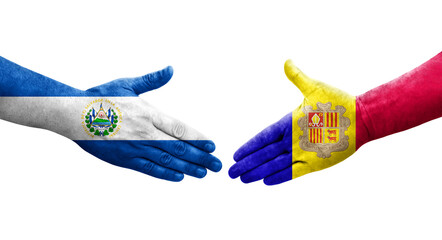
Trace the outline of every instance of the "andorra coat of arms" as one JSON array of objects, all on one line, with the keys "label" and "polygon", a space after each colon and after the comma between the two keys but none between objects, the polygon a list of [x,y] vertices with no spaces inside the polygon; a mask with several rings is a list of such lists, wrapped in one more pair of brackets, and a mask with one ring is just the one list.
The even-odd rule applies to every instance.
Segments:
[{"label": "andorra coat of arms", "polygon": [[303,132],[303,135],[299,137],[300,141],[300,148],[305,151],[316,152],[318,157],[323,158],[330,158],[332,152],[345,151],[349,145],[348,139],[350,138],[344,133],[350,125],[350,119],[342,115],[347,111],[344,106],[337,105],[334,110],[331,109],[332,105],[330,102],[324,104],[319,102],[315,111],[312,106],[305,106],[302,110],[305,115],[298,120],[298,125]]}]

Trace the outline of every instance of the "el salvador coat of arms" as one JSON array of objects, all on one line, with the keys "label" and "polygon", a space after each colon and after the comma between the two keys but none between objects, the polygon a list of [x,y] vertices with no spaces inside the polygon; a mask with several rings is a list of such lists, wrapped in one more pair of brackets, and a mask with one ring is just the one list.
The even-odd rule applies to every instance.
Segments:
[{"label": "el salvador coat of arms", "polygon": [[[115,135],[119,131],[121,127],[119,123],[121,120],[121,112],[119,108],[115,107],[114,103],[108,100],[101,99],[97,99],[88,105],[83,112],[82,118],[83,119],[83,127],[87,134],[91,136],[107,136],[111,137]],[[97,111],[93,106],[94,103],[99,103],[100,105]],[[102,106],[104,102],[106,106]]]}]

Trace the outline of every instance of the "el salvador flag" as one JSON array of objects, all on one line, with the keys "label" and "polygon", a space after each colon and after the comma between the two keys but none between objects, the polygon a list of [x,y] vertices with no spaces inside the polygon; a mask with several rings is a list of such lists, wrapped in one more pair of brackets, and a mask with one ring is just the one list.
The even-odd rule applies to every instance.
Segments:
[{"label": "el salvador flag", "polygon": [[56,132],[74,141],[82,148],[93,155],[109,163],[141,172],[155,177],[172,181],[181,181],[185,174],[200,178],[204,177],[207,172],[206,168],[218,172],[222,166],[221,162],[211,154],[215,149],[215,144],[199,132],[179,121],[162,113],[142,99],[138,95],[158,88],[166,84],[171,78],[174,70],[170,66],[162,70],[139,77],[118,79],[102,85],[84,91],[73,88],[27,69],[0,57],[0,119],[28,126],[46,129]]}]

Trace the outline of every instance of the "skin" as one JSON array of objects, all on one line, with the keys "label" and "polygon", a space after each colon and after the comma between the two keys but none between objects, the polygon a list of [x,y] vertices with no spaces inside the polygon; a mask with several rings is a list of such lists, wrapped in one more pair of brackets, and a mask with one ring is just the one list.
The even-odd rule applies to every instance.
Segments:
[{"label": "skin", "polygon": [[[354,141],[355,143],[354,125],[355,109],[354,105],[355,101],[355,97],[331,86],[316,80],[310,78],[303,73],[289,60],[285,64],[285,72],[289,80],[291,81],[298,87],[305,97],[300,106],[277,122],[269,126],[252,138],[237,150],[234,155],[235,164],[229,170],[229,174],[231,178],[240,178],[242,182],[247,183],[263,180],[266,185],[273,185],[282,183],[304,175],[308,173],[321,170],[337,164],[347,158],[355,152]],[[316,152],[303,151],[300,147],[300,136],[305,135],[298,125],[298,120],[305,115],[302,109],[306,106],[313,106],[315,109],[318,102],[325,103],[329,102],[333,104],[334,109],[338,104],[346,108],[345,116],[352,119],[353,124],[345,134],[350,135],[349,145],[346,150],[332,153],[331,157],[326,158],[318,157]]]},{"label": "skin", "polygon": [[[114,165],[131,169],[158,178],[176,182],[182,180],[185,175],[201,178],[207,175],[207,169],[216,172],[220,171],[222,167],[221,161],[211,154],[215,149],[215,144],[198,131],[178,120],[163,113],[138,96],[143,93],[162,87],[171,79],[173,72],[172,66],[140,77],[118,79],[84,91],[73,88],[17,65],[5,59],[0,57],[0,119],[28,126],[50,130],[73,140],[83,149],[94,156]],[[65,112],[78,106],[77,100],[65,101],[65,105],[44,103],[40,105],[39,97],[50,97],[48,101],[57,101],[57,97],[72,96],[82,97],[119,99],[118,106],[122,109],[131,109],[132,116],[125,117],[124,135],[119,133],[115,140],[103,141],[78,140],[65,128],[58,127],[52,122],[62,122],[66,126],[73,126],[78,123],[78,118],[70,119]],[[27,108],[27,111],[15,111],[9,107],[12,103],[17,104],[17,100],[24,102],[19,102],[20,106]]]}]

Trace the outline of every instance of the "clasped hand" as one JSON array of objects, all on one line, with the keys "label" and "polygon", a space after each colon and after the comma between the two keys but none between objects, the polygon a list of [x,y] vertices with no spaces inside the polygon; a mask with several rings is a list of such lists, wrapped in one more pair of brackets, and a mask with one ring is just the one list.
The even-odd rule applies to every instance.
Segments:
[{"label": "clasped hand", "polygon": [[162,70],[140,77],[119,79],[84,91],[84,96],[125,96],[119,103],[122,109],[130,109],[131,115],[126,117],[124,131],[129,132],[130,138],[124,139],[101,141],[77,140],[73,139],[78,145],[91,154],[109,163],[141,172],[155,177],[172,181],[180,181],[184,178],[184,174],[199,178],[203,178],[207,173],[206,168],[217,173],[222,167],[221,161],[211,154],[215,149],[215,144],[199,132],[180,121],[162,113],[142,99],[138,95],[158,88],[166,84],[172,76],[173,70],[170,66]]}]

